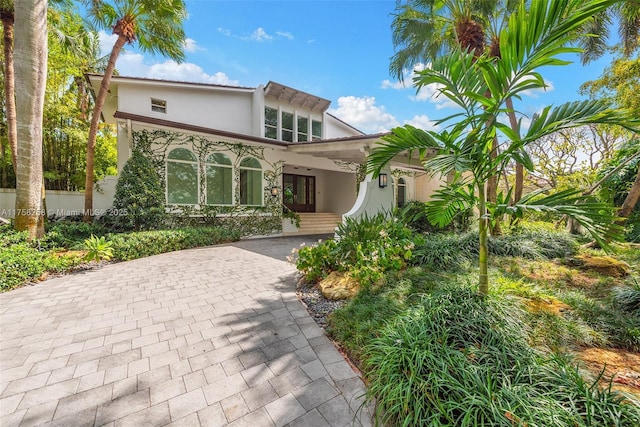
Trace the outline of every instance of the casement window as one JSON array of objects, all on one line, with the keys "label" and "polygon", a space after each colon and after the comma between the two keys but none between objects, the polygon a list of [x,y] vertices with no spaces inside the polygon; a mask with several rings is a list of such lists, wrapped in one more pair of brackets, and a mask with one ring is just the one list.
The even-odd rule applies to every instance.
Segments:
[{"label": "casement window", "polygon": [[404,178],[400,178],[398,179],[397,190],[397,199],[396,201],[397,207],[404,207],[407,201],[407,184]]},{"label": "casement window", "polygon": [[312,140],[315,141],[322,139],[322,122],[320,121],[313,120],[312,123]]},{"label": "casement window", "polygon": [[232,162],[227,155],[220,153],[213,153],[206,160],[205,166],[206,174],[206,203],[209,205],[231,205],[233,198],[232,186],[233,174]]},{"label": "casement window", "polygon": [[166,100],[162,100],[153,98],[151,98],[151,111],[155,112],[164,113],[166,114],[167,110],[167,104]]},{"label": "casement window", "polygon": [[300,142],[304,142],[308,141],[308,117],[298,116],[297,121],[297,141]]},{"label": "casement window", "polygon": [[255,206],[261,206],[263,198],[262,169],[260,162],[254,158],[245,158],[240,163],[239,169],[240,175],[240,205]]},{"label": "casement window", "polygon": [[194,205],[198,203],[198,163],[197,158],[194,153],[187,149],[183,148],[176,148],[169,153],[166,163],[167,199],[167,204]]},{"label": "casement window", "polygon": [[269,107],[265,107],[265,137],[272,139],[278,139],[278,110],[274,108]]}]

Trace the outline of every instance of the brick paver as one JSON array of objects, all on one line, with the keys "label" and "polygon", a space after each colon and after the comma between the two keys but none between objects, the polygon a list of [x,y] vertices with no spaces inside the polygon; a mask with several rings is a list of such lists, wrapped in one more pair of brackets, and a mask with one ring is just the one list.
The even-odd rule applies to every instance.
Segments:
[{"label": "brick paver", "polygon": [[166,425],[327,426],[371,425],[370,412],[362,406],[364,385],[298,301],[295,294],[296,269],[284,260],[293,247],[298,247],[304,238],[271,238],[170,253],[55,278],[0,295],[0,426],[62,425],[162,426]]}]

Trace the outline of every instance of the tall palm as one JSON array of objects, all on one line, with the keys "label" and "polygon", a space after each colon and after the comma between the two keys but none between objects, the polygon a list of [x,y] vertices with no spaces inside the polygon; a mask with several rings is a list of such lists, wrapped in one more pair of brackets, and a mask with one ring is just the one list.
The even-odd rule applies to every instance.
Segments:
[{"label": "tall palm", "polygon": [[[462,0],[411,0],[405,3],[401,2],[398,7],[399,12],[395,17],[392,24],[393,42],[397,51],[391,59],[390,72],[402,80],[407,69],[411,69],[418,64],[432,61],[457,47],[470,51],[477,57],[488,50],[490,56],[496,58],[500,57],[499,33],[512,13],[523,0],[487,0],[470,2]],[[516,163],[516,173],[514,199],[519,200],[522,195],[524,176],[524,170],[521,164]],[[498,179],[491,176],[488,187],[488,199],[496,203],[497,195]],[[513,129],[517,126],[517,120],[512,100],[508,98],[506,111]],[[500,234],[499,222],[495,221],[492,227],[492,233]],[[489,155],[496,157],[497,140]]]},{"label": "tall palm", "polygon": [[96,99],[93,110],[87,145],[86,175],[85,186],[84,221],[91,221],[93,205],[94,161],[96,139],[103,106],[107,96],[111,78],[114,72],[117,59],[124,45],[136,42],[138,47],[143,51],[155,54],[158,53],[169,57],[177,61],[182,61],[184,57],[183,47],[185,39],[185,34],[183,28],[183,21],[187,15],[184,0],[114,0],[110,1],[92,0],[84,0],[87,5],[89,17],[96,28],[111,29],[118,37],[112,49]]},{"label": "tall palm", "polygon": [[[538,199],[539,195],[527,195],[517,205],[497,204],[488,209],[486,195],[487,182],[490,177],[500,175],[510,161],[518,161],[531,171],[534,165],[525,150],[527,144],[553,132],[592,123],[618,124],[631,129],[640,129],[640,121],[621,109],[613,109],[603,100],[571,102],[555,107],[547,107],[534,117],[526,133],[521,137],[520,124],[514,132],[509,124],[503,122],[507,99],[520,96],[524,91],[544,87],[544,78],[535,70],[545,66],[567,64],[558,57],[566,52],[578,52],[579,48],[569,47],[575,38],[576,30],[594,15],[612,4],[610,0],[531,0],[529,11],[523,2],[500,34],[500,61],[485,54],[476,59],[471,52],[455,47],[447,56],[436,59],[430,68],[420,72],[414,82],[419,88],[429,84],[440,84],[442,95],[458,105],[464,112],[441,121],[457,120],[447,131],[439,133],[417,129],[409,126],[396,129],[371,151],[368,163],[368,169],[376,174],[399,154],[408,151],[417,151],[426,169],[445,175],[454,174],[456,178],[436,193],[435,201],[430,202],[427,214],[430,220],[443,225],[449,222],[460,208],[475,207],[479,212],[479,292],[488,294],[488,231],[489,220],[505,213],[520,215],[527,209],[555,212],[572,216],[600,242],[615,236],[620,229],[612,224],[615,217],[613,208],[590,200],[577,189]],[[500,135],[502,150],[494,159],[490,155],[496,134]],[[435,158],[427,159],[426,152],[435,148],[440,152]]]},{"label": "tall palm", "polygon": [[42,213],[42,127],[47,68],[47,0],[22,0],[15,5],[15,24],[16,29],[14,50],[16,75],[15,84],[18,93],[29,94],[29,96],[19,96],[16,101],[17,133],[18,139],[16,173],[16,204],[15,229],[28,231],[29,239],[40,238],[44,233],[43,222],[41,221]]},{"label": "tall palm", "polygon": [[596,15],[593,19],[586,23],[582,30],[585,35],[580,39],[579,43],[583,50],[581,57],[583,64],[587,64],[601,57],[608,49],[607,42],[610,36],[610,29],[614,23],[616,23],[622,49],[623,56],[628,57],[640,46],[640,2],[636,0],[625,0],[617,2],[610,7]]},{"label": "tall palm", "polygon": [[14,55],[13,51],[14,37],[14,7],[13,0],[0,0],[0,19],[2,23],[3,31],[4,75],[5,111],[7,123],[8,139],[14,173],[16,172],[17,158],[17,138],[16,115],[14,72]]}]

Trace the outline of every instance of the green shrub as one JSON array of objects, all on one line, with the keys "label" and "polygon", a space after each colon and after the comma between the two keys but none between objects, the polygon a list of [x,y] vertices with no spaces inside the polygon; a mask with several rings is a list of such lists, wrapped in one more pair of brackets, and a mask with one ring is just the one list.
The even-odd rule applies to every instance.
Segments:
[{"label": "green shrub", "polygon": [[93,235],[98,236],[107,234],[108,230],[100,224],[96,223],[91,223],[64,221],[59,221],[48,225],[46,233],[40,243],[42,247],[51,249],[56,248],[74,249],[82,247],[84,241]]},{"label": "green shrub", "polygon": [[614,289],[614,305],[624,311],[639,317],[640,319],[640,284],[637,283],[631,286],[622,286]]},{"label": "green shrub", "polygon": [[438,227],[431,224],[427,218],[425,212],[426,203],[417,201],[411,201],[401,208],[395,209],[394,215],[408,227],[417,232],[422,234],[426,234],[448,232],[465,232],[469,230],[472,224],[472,209],[464,212],[460,212],[455,216],[453,221],[446,227]]},{"label": "green shrub", "polygon": [[384,425],[475,426],[485,425],[498,426],[566,426],[637,425],[640,421],[640,410],[632,404],[624,403],[625,395],[584,381],[568,360],[544,357],[528,346],[520,309],[505,299],[484,298],[467,288],[455,287],[436,291],[423,297],[420,303],[386,326],[365,349],[364,366],[369,383],[368,398],[376,400],[377,414]]},{"label": "green shrub", "polygon": [[314,282],[324,277],[332,270],[347,272],[365,286],[375,283],[381,279],[385,272],[397,271],[405,267],[413,257],[413,248],[423,240],[421,235],[416,235],[401,222],[394,218],[387,218],[383,213],[370,217],[365,216],[357,220],[348,217],[345,222],[339,225],[336,231],[337,239],[334,243],[325,242],[308,248],[303,248],[298,255],[297,268],[307,276],[307,280]]},{"label": "green shrub", "polygon": [[139,150],[134,150],[131,157],[126,162],[117,183],[114,199],[114,208],[105,220],[118,229],[127,230],[145,230],[161,228],[166,217],[164,202],[165,198],[164,191],[160,177],[157,171],[150,161]]},{"label": "green shrub", "polygon": [[113,245],[113,258],[121,260],[130,260],[172,251],[196,247],[213,245],[238,240],[240,236],[236,231],[225,228],[201,227],[167,230],[158,230],[134,232],[123,234],[112,234],[108,236]]}]

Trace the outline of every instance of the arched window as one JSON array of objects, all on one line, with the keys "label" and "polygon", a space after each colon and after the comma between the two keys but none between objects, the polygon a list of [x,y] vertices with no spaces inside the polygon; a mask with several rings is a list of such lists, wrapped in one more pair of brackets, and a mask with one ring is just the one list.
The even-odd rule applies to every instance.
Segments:
[{"label": "arched window", "polygon": [[232,205],[232,163],[227,155],[220,153],[214,153],[207,157],[205,166],[206,172],[206,203],[209,205]]},{"label": "arched window", "polygon": [[183,148],[176,148],[170,152],[167,158],[167,172],[166,176],[167,184],[167,203],[171,204],[194,205],[198,203],[198,164],[196,156],[190,150]]},{"label": "arched window", "polygon": [[240,205],[258,206],[262,205],[263,192],[262,177],[262,170],[260,162],[254,158],[245,158],[240,163]]},{"label": "arched window", "polygon": [[404,178],[399,178],[398,182],[397,191],[397,205],[398,207],[402,207],[405,205],[407,200],[406,197],[407,186],[406,182]]}]

